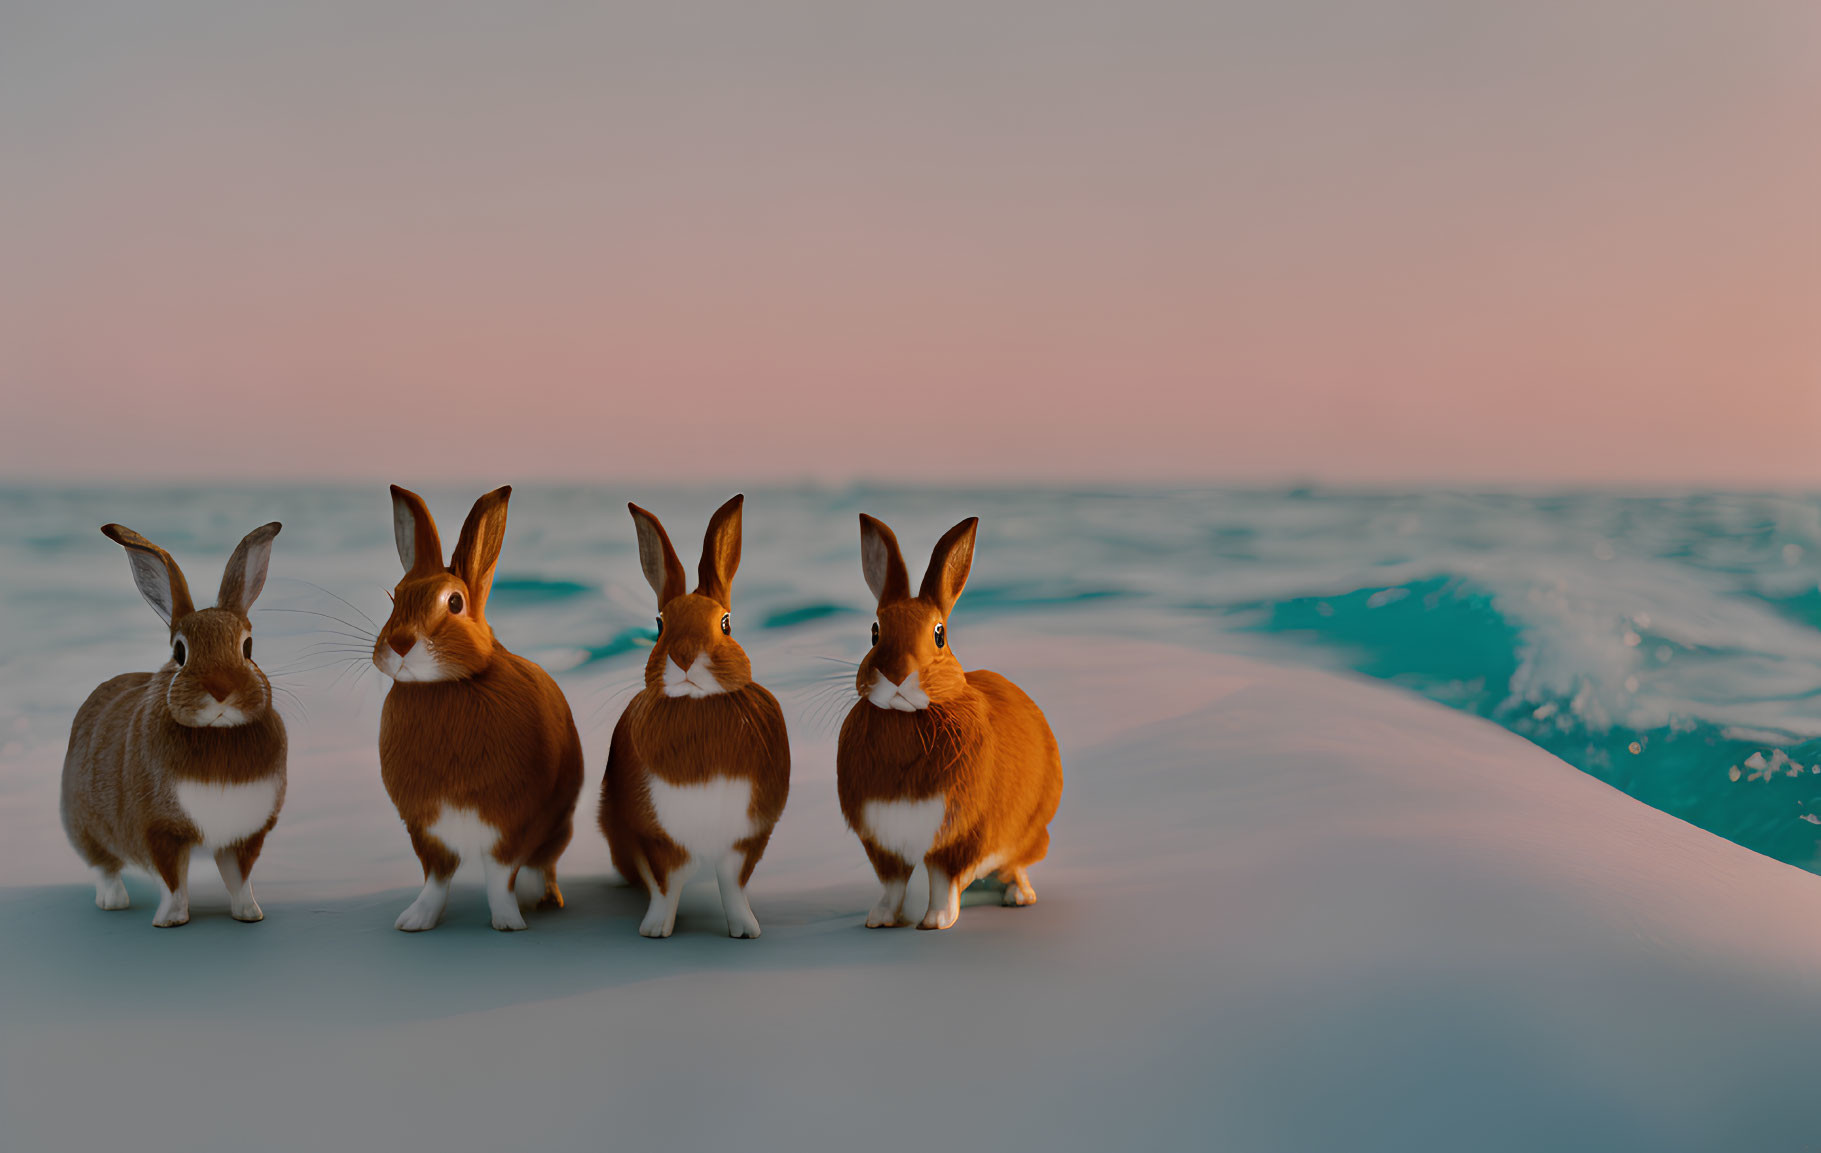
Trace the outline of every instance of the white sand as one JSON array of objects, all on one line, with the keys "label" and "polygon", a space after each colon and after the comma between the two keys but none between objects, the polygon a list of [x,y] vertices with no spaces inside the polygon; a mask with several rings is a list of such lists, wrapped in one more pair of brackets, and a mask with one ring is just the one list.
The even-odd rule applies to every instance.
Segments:
[{"label": "white sand", "polygon": [[[0,1147],[8,1150],[919,1149],[1797,1149],[1821,1147],[1821,879],[1753,854],[1629,799],[1494,726],[1379,686],[1159,646],[1030,641],[982,627],[966,657],[1016,676],[1047,708],[1063,745],[1068,784],[1033,909],[1005,909],[978,893],[948,933],[862,928],[876,885],[834,802],[831,742],[800,739],[791,806],[751,890],[764,938],[727,940],[711,886],[691,891],[674,939],[638,938],[639,897],[609,881],[592,802],[609,715],[586,724],[592,780],[568,866],[568,910],[530,916],[531,932],[493,933],[474,877],[465,872],[443,929],[412,937],[390,927],[414,890],[415,867],[369,760],[316,754],[300,739],[287,812],[255,877],[266,922],[232,923],[217,878],[198,860],[189,927],[153,931],[150,883],[133,883],[134,909],[103,914],[57,830],[26,836],[36,864],[68,882],[0,891]],[[372,725],[371,712],[312,723]]]}]

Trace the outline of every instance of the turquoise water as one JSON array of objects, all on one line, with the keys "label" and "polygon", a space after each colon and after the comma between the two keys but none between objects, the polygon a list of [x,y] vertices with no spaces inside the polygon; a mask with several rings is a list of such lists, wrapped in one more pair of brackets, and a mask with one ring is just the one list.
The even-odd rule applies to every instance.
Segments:
[{"label": "turquoise water", "polygon": [[[1817,503],[1810,499],[1714,494],[1651,498],[1586,494],[1542,497],[1437,495],[1364,497],[1307,495],[1317,507],[1351,509],[1362,525],[1352,532],[1335,523],[1322,531],[1350,535],[1353,565],[1302,588],[1218,606],[1224,623],[1289,643],[1500,724],[1638,799],[1778,859],[1816,870],[1821,803],[1821,596],[1817,596]],[[1276,533],[1248,561],[1268,566],[1271,553],[1295,547]]]},{"label": "turquoise water", "polygon": [[[937,534],[966,514],[983,517],[977,564],[950,631],[965,661],[969,623],[993,620],[1047,633],[1125,636],[1354,670],[1494,721],[1641,800],[1770,856],[1821,872],[1821,499],[1707,492],[1667,496],[1349,491],[917,491],[840,488],[749,492],[735,621],[771,652],[769,678],[800,717],[826,715],[830,664],[864,652],[871,614],[857,559],[856,511],[880,514],[897,528],[917,572]],[[382,614],[396,565],[383,486],[95,490],[13,489],[0,504],[0,571],[7,592],[0,622],[0,802],[20,774],[49,772],[72,711],[101,674],[148,665],[155,623],[133,593],[117,550],[94,529],[106,520],[131,524],[191,563],[200,601],[239,534],[268,518],[285,520],[258,623],[265,660],[300,705],[371,683],[337,646]],[[557,671],[583,719],[610,724],[615,694],[635,677],[652,634],[650,595],[639,577],[626,499],[663,515],[691,567],[707,515],[725,492],[520,487],[489,614],[504,637]],[[428,492],[450,547],[474,489]]]}]

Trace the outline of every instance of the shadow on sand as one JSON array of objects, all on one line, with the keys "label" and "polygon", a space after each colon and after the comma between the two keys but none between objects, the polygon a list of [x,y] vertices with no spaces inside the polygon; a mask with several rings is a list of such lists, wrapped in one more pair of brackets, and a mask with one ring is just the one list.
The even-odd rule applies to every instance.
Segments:
[{"label": "shadow on sand", "polygon": [[[873,895],[868,886],[850,885],[755,898],[765,934],[756,941],[730,939],[713,885],[693,885],[686,891],[673,937],[652,941],[637,934],[646,896],[609,875],[566,879],[566,909],[540,912],[523,900],[529,930],[510,934],[492,930],[481,886],[457,882],[443,924],[432,932],[408,934],[393,929],[394,918],[416,895],[412,888],[334,900],[261,899],[265,921],[244,925],[228,917],[225,896],[193,883],[191,922],[181,927],[157,930],[149,923],[158,900],[153,882],[128,873],[131,909],[99,911],[86,884],[0,890],[0,906],[11,924],[32,929],[0,935],[0,970],[10,974],[8,988],[36,991],[7,1008],[8,1018],[60,1020],[191,1017],[373,1021],[427,1019],[690,974],[914,963],[932,937],[957,935],[864,929],[864,917]],[[970,889],[966,905],[998,905],[997,892]]]}]

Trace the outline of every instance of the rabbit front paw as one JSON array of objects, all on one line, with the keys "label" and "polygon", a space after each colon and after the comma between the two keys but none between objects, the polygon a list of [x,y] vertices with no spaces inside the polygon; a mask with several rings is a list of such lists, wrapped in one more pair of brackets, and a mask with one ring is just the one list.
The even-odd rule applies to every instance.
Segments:
[{"label": "rabbit front paw", "polygon": [[174,927],[187,924],[190,918],[186,893],[167,893],[162,898],[153,923],[155,927]]},{"label": "rabbit front paw", "polygon": [[956,913],[946,908],[939,908],[926,913],[925,917],[920,921],[917,927],[923,930],[939,930],[946,929],[955,924],[958,918]]},{"label": "rabbit front paw", "polygon": [[492,928],[503,932],[520,931],[527,928],[514,891],[511,885],[511,879],[516,876],[517,868],[511,868],[488,857],[484,862],[487,892]]},{"label": "rabbit front paw", "polygon": [[96,906],[103,910],[113,911],[129,908],[130,898],[119,874],[103,874],[98,871],[96,881]]},{"label": "rabbit front paw", "polygon": [[894,903],[882,898],[869,912],[866,922],[867,928],[894,927],[901,927],[909,923],[902,916],[901,901]]},{"label": "rabbit front paw", "polygon": [[929,868],[930,890],[930,901],[927,913],[917,927],[926,930],[938,930],[950,928],[958,920],[960,887],[955,879],[932,864]]},{"label": "rabbit front paw", "polygon": [[494,909],[491,914],[491,925],[496,930],[504,932],[525,930],[528,926],[518,908],[514,907],[509,909]]},{"label": "rabbit front paw", "polygon": [[1002,902],[1006,906],[1028,906],[1037,902],[1037,895],[1024,869],[1018,869],[1014,873],[1004,892]]},{"label": "rabbit front paw", "polygon": [[430,877],[417,899],[401,913],[395,922],[395,929],[407,932],[418,932],[433,929],[440,923],[446,905],[448,890],[448,881]]},{"label": "rabbit front paw", "polygon": [[867,928],[898,927],[907,924],[902,915],[902,911],[908,878],[886,882],[880,897],[869,913],[866,922]]}]

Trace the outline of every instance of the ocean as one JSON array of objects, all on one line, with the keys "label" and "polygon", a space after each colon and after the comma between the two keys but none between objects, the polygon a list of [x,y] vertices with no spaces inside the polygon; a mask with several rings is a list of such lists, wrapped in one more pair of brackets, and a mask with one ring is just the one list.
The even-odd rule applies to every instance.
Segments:
[{"label": "ocean", "polygon": [[[1342,670],[1381,680],[1502,726],[1641,801],[1773,858],[1821,872],[1821,498],[1774,494],[1296,490],[940,490],[858,487],[750,489],[733,617],[759,678],[782,698],[796,738],[821,755],[850,697],[844,687],[869,641],[870,601],[859,567],[857,513],[865,510],[894,525],[916,581],[937,535],[965,515],[982,517],[973,573],[949,625],[956,654],[969,665],[969,625],[988,621],[1083,647],[1112,636]],[[254,615],[259,660],[280,688],[298,766],[370,754],[384,685],[363,655],[398,572],[385,486],[248,485],[174,488],[10,487],[0,505],[0,827],[14,844],[56,841],[55,785],[71,715],[95,683],[163,661],[164,629],[135,593],[119,548],[96,531],[106,521],[126,523],[172,551],[204,604],[234,543],[260,522],[282,520],[267,588]],[[640,573],[627,499],[656,512],[692,573],[707,517],[728,491],[528,485],[517,488],[488,615],[504,644],[550,667],[570,697],[596,781],[614,718],[639,679],[656,607]],[[478,487],[424,489],[450,549]],[[70,853],[39,875],[80,877]]]}]

